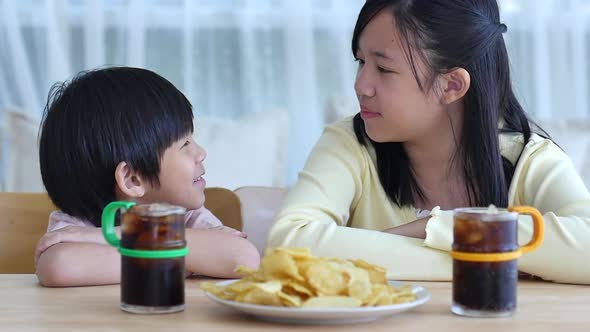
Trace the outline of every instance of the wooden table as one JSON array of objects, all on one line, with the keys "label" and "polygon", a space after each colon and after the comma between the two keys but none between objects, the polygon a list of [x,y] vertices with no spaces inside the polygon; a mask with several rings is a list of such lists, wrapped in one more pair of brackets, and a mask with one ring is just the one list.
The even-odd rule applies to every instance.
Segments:
[{"label": "wooden table", "polygon": [[199,332],[206,331],[364,331],[376,332],[423,331],[433,332],[456,331],[482,332],[491,331],[555,331],[559,332],[580,331],[590,331],[590,287],[528,281],[519,283],[518,309],[515,316],[509,318],[479,319],[459,317],[450,313],[451,283],[417,282],[427,288],[433,295],[430,301],[414,310],[392,316],[386,319],[373,322],[350,325],[312,326],[300,325],[284,325],[260,321],[233,311],[209,300],[199,288],[199,283],[206,279],[188,279],[186,285],[186,310],[182,313],[152,316],[128,314],[119,310],[119,285],[108,286],[54,289],[40,287],[34,275],[0,275],[0,331],[157,331],[166,330]]}]

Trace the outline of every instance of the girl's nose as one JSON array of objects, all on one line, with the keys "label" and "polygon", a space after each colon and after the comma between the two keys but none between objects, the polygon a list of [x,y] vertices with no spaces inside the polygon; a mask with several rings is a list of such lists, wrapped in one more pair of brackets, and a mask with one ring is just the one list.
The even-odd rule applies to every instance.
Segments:
[{"label": "girl's nose", "polygon": [[357,75],[354,86],[355,92],[359,99],[362,97],[373,97],[375,94],[375,89],[372,83],[371,84],[370,74],[366,68],[360,68]]}]

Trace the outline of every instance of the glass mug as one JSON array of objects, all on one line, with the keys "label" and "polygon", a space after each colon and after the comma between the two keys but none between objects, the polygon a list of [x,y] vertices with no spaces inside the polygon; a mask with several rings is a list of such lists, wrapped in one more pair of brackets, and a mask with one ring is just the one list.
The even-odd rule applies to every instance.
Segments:
[{"label": "glass mug", "polygon": [[[539,211],[531,207],[515,207],[507,209],[485,208],[462,208],[454,210],[454,237],[451,254],[453,258],[453,295],[452,312],[458,315],[476,317],[503,317],[512,315],[516,309],[516,300],[518,277],[518,271],[517,258],[538,248],[542,243],[544,231],[543,218]],[[532,239],[527,245],[519,247],[517,238],[518,232],[518,217],[519,213],[530,215],[533,219],[534,229]]]},{"label": "glass mug", "polygon": [[[170,313],[184,310],[185,257],[188,253],[185,237],[185,208],[166,204],[145,204],[137,205],[133,202],[125,202],[117,201],[109,203],[104,209],[102,216],[102,231],[107,242],[118,249],[121,255],[121,299],[120,308],[124,311],[135,313],[147,314]],[[117,238],[114,226],[116,213],[120,209],[121,239]]]}]

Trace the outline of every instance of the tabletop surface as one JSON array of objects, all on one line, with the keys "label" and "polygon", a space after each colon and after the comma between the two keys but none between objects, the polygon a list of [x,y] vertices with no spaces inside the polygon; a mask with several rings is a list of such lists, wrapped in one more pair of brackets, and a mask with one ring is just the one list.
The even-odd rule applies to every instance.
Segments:
[{"label": "tabletop surface", "polygon": [[491,318],[483,319],[459,317],[450,313],[451,295],[451,282],[412,282],[425,288],[433,295],[427,303],[409,311],[393,315],[387,318],[371,322],[345,325],[287,325],[262,321],[240,313],[210,300],[199,287],[200,283],[211,279],[188,279],[186,283],[186,310],[180,313],[160,315],[139,315],[122,312],[119,308],[120,285],[67,288],[45,288],[40,286],[35,275],[0,275],[0,292],[2,300],[0,307],[0,331],[159,331],[163,330],[186,331],[372,331],[389,331],[483,332],[490,331],[590,331],[590,286],[568,285],[534,281],[520,281],[518,291],[518,309],[514,316],[506,318]]}]

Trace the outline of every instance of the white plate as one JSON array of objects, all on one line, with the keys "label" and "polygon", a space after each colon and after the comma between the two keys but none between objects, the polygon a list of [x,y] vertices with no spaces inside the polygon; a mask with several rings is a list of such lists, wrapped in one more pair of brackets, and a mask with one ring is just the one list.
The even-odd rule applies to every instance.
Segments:
[{"label": "white plate", "polygon": [[[412,286],[412,289],[417,298],[415,301],[399,304],[369,307],[347,308],[299,308],[272,306],[250,304],[226,300],[221,299],[206,291],[206,296],[219,303],[228,306],[234,309],[254,316],[260,319],[265,320],[285,323],[306,324],[345,324],[372,321],[405,311],[425,303],[430,299],[430,294],[426,289],[420,286]],[[217,285],[225,286],[238,280],[228,280],[226,281],[218,282]],[[389,284],[396,287],[405,285],[400,282],[389,281]]]}]

